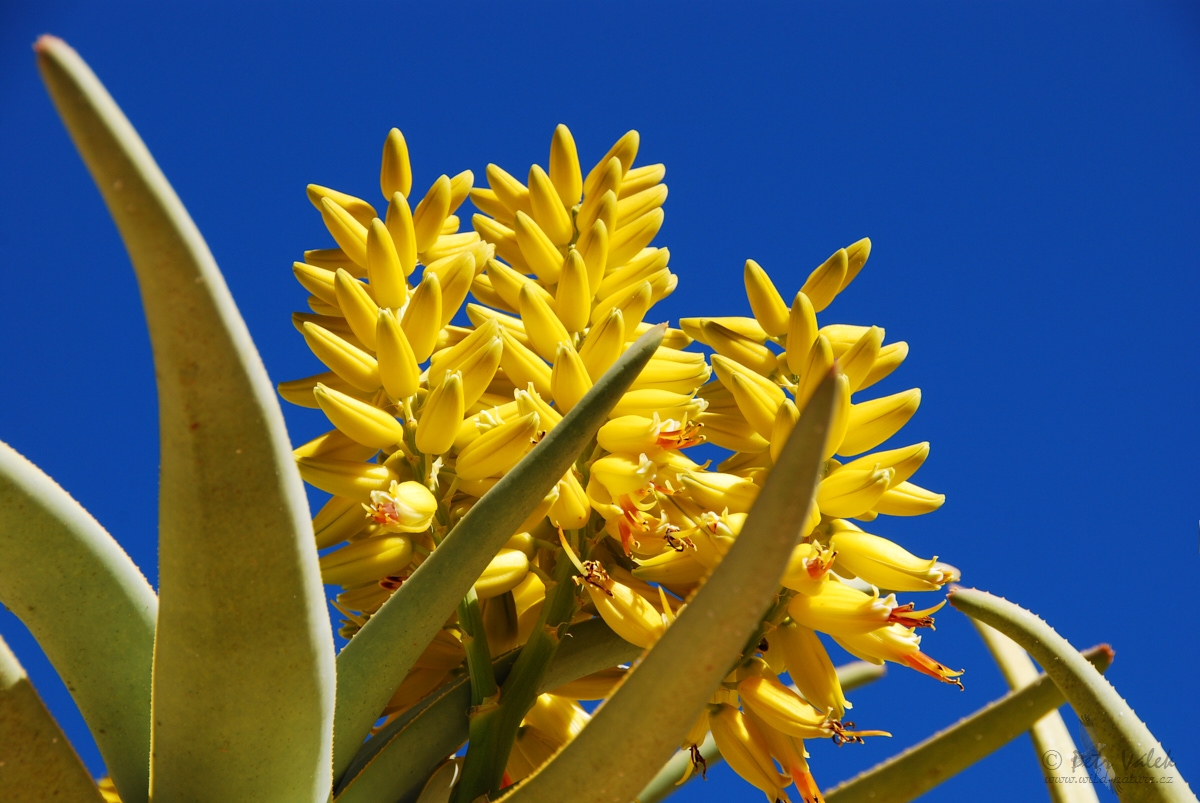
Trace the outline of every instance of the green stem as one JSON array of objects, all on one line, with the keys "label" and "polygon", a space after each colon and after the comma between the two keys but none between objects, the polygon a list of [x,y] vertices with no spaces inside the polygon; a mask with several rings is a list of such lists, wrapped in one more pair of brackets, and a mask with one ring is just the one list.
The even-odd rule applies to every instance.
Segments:
[{"label": "green stem", "polygon": [[788,614],[788,605],[796,592],[783,588],[755,631],[747,641],[742,653],[742,658],[738,665],[753,657],[755,653],[759,651],[759,646],[764,638],[779,626]]},{"label": "green stem", "polygon": [[475,588],[473,586],[458,606],[458,616],[471,680],[472,694],[472,706],[476,708],[493,704],[498,691],[480,606]]},{"label": "green stem", "polygon": [[452,803],[470,803],[483,794],[494,800],[500,794],[505,768],[523,718],[535,701],[544,676],[559,647],[562,633],[577,611],[577,601],[573,579],[576,569],[560,550],[556,555],[556,562],[551,581],[546,587],[546,596],[540,618],[500,691],[498,704],[472,712],[469,733],[469,745],[461,777],[454,789]]}]

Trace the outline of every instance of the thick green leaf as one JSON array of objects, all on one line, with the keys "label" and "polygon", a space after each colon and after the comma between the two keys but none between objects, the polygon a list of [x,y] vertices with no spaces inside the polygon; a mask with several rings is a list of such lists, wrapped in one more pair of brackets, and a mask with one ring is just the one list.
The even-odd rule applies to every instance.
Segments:
[{"label": "thick green leaf", "polygon": [[[1037,763],[1047,781],[1047,790],[1053,803],[1098,803],[1098,798],[1090,783],[1076,783],[1081,770],[1066,759],[1076,756],[1077,748],[1059,711],[1054,710],[1033,724],[1029,730]],[[1034,663],[1022,648],[1006,636],[980,621],[972,620],[988,648],[1011,689],[1016,690],[1034,681],[1039,673]]]},{"label": "thick green leaf", "polygon": [[[733,546],[655,646],[637,663],[613,696],[600,706],[579,735],[530,777],[502,799],[514,803],[550,803],[567,799],[575,803],[626,803],[634,798],[670,757],[730,669],[776,595],[780,579],[812,500],[838,386],[831,376],[824,379],[803,412]],[[615,757],[620,757],[620,772],[613,771]]]},{"label": "thick green leaf", "polygon": [[[337,796],[338,803],[391,803],[413,794],[436,764],[463,744],[468,738],[468,710],[471,700],[469,678],[464,676],[442,687],[369,740],[346,773],[347,780]],[[641,650],[620,638],[599,619],[592,619],[572,626],[548,669],[541,690],[548,691],[585,675],[636,659]],[[493,661],[497,680],[503,683],[516,657],[515,651]]]},{"label": "thick green leaf", "polygon": [[113,538],[59,485],[6,444],[0,443],[0,601],[16,614],[31,631],[72,694],[125,801],[131,803],[147,800],[149,767],[151,682],[157,599],[149,583]]},{"label": "thick green leaf", "polygon": [[[636,797],[634,803],[658,803],[679,789],[679,782],[692,759],[689,751],[678,751]],[[849,692],[873,682],[885,676],[886,670],[884,666],[862,661],[854,661],[836,668],[838,678],[844,692]],[[710,768],[721,761],[722,757],[711,735],[709,733],[698,749]],[[702,775],[694,772],[689,778],[689,782]]]},{"label": "thick green leaf", "polygon": [[275,392],[222,277],[202,237],[133,128],[87,65],[62,41],[44,36],[36,45],[39,67],[57,109],[99,188],[123,238],[137,275],[152,341],[159,396],[161,456],[160,493],[160,597],[153,681],[152,797],[158,803],[182,799],[324,801],[329,794],[334,692],[333,644],[304,490],[296,469]]},{"label": "thick green leaf", "polygon": [[101,802],[102,798],[94,782],[64,734],[42,702],[19,663],[4,641],[0,639],[0,798],[9,803],[31,803],[52,800]]},{"label": "thick green leaf", "polygon": [[[916,798],[1012,741],[1048,712],[1062,705],[1065,698],[1047,675],[1040,675],[1033,682],[993,702],[957,723],[831,790],[826,795],[826,803],[905,803]],[[1113,652],[1106,644],[1086,650],[1081,660],[1091,661],[1103,670],[1111,663]]]},{"label": "thick green leaf", "polygon": [[590,389],[581,401],[543,439],[470,510],[426,560],[351,640],[337,658],[338,679],[334,761],[335,778],[340,778],[386,704],[411,667],[500,548],[575,461],[661,343],[664,327],[659,325],[641,336]]},{"label": "thick green leaf", "polygon": [[1161,745],[1110,683],[1061,636],[1041,618],[1011,602],[979,590],[955,587],[947,597],[951,604],[971,617],[995,628],[1022,647],[1040,664],[1087,726],[1100,754],[1110,764],[1114,777],[1113,788],[1122,803],[1148,801],[1197,801],[1195,796]]}]

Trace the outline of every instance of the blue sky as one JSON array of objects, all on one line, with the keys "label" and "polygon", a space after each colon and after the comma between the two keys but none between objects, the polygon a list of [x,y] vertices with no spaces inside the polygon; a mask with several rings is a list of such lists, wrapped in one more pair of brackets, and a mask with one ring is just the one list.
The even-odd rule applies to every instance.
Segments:
[{"label": "blue sky", "polygon": [[[390,126],[404,129],[419,184],[494,162],[519,175],[545,159],[554,125],[569,124],[585,161],[594,161],[628,128],[643,134],[639,163],[666,162],[670,196],[658,244],[670,246],[680,289],[657,309],[663,316],[747,314],[740,265],[756,258],[789,296],[830,252],[865,235],[875,243],[869,266],[821,320],[878,325],[911,345],[909,361],[879,390],[923,389],[923,406],[904,433],[933,447],[919,481],[949,497],[944,509],[927,517],[884,521],[874,531],[961,567],[965,581],[1035,609],[1078,647],[1109,641],[1118,655],[1109,676],[1196,784],[1200,751],[1188,713],[1200,710],[1193,669],[1200,657],[1193,599],[1200,580],[1197,404],[1200,282],[1194,248],[1200,199],[1200,11],[1186,3],[1019,3],[675,4],[350,4],[10,2],[0,5],[0,173],[8,193],[0,219],[9,303],[0,319],[0,437],[39,464],[96,515],[154,581],[157,450],[154,375],[135,282],[116,231],[41,88],[29,46],[41,32],[62,36],[88,60],[135,124],[207,238],[275,381],[317,370],[288,316],[305,302],[289,268],[302,250],[329,244],[303,188],[310,181],[375,198],[380,148]],[[862,747],[810,744],[817,779],[829,787],[1000,696],[1004,684],[968,622],[946,610],[923,646],[942,662],[967,669],[965,693],[894,667],[885,681],[852,695],[857,723],[895,733]],[[1039,799],[1045,790],[1028,740],[1021,740],[928,795],[931,801]],[[0,627],[95,773],[102,765],[68,696],[18,621],[4,612]],[[680,801],[762,799],[724,769],[678,794]],[[297,441],[323,429],[319,415],[288,409],[288,426]]]}]

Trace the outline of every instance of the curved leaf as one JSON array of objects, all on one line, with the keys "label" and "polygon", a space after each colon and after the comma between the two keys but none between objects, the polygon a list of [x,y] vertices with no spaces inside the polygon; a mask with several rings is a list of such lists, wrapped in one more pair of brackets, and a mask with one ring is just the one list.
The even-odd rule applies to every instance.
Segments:
[{"label": "curved leaf", "polygon": [[[462,745],[468,738],[468,709],[471,703],[470,680],[464,676],[442,687],[372,737],[347,771],[344,787],[338,790],[337,803],[391,803],[413,794],[428,775],[431,768]],[[641,650],[620,638],[600,619],[592,619],[572,626],[547,671],[541,689],[546,691],[594,672],[636,659]],[[493,665],[498,683],[505,681],[518,653],[514,651],[495,660]]]},{"label": "curved leaf", "polygon": [[30,630],[65,683],[87,723],[118,789],[128,803],[147,800],[149,776],[151,681],[157,599],[149,583],[113,538],[64,489],[5,443],[0,443],[0,599]]},{"label": "curved leaf", "polygon": [[63,41],[44,36],[35,47],[42,76],[120,231],[136,271],[151,336],[158,387],[161,449],[160,502],[160,596],[153,684],[152,798],[158,803],[181,799],[323,801],[329,794],[334,670],[333,644],[304,490],[297,472],[274,390],[222,277],[202,237],[133,128],[87,65]]},{"label": "curved leaf", "polygon": [[[1098,803],[1098,798],[1091,784],[1074,782],[1072,775],[1076,772],[1066,760],[1056,761],[1046,759],[1050,756],[1071,757],[1076,756],[1077,748],[1059,711],[1053,710],[1033,724],[1029,730],[1037,763],[1047,781],[1047,790],[1053,803]],[[979,620],[971,620],[975,625],[1011,689],[1016,690],[1034,681],[1039,673],[1034,663],[1025,651],[1009,638]]]},{"label": "curved leaf", "polygon": [[[679,782],[692,759],[689,751],[678,751],[643,789],[637,796],[634,803],[658,803],[679,789]],[[865,661],[854,661],[835,668],[843,692],[849,692],[878,680],[886,674],[886,667]],[[723,760],[710,732],[699,747],[700,754],[706,760],[708,769]],[[689,782],[700,776],[694,773],[688,777]]]},{"label": "curved leaf", "polygon": [[569,468],[592,439],[612,409],[660,345],[665,327],[657,325],[638,339],[591,388],[581,401],[507,474],[475,504],[433,552],[341,651],[337,660],[338,679],[334,761],[335,779],[340,778],[388,701],[413,664],[496,553]]},{"label": "curved leaf", "polygon": [[[916,798],[1017,738],[1046,713],[1062,705],[1065,698],[1047,675],[1039,675],[1035,681],[993,702],[957,723],[831,790],[826,795],[826,803],[905,803]],[[1085,651],[1083,660],[1092,661],[1104,670],[1112,661],[1113,652],[1106,644]]]},{"label": "curved leaf", "polygon": [[0,777],[0,797],[9,803],[32,803],[51,800],[86,801],[103,802],[95,783],[62,731],[40,699],[19,663],[4,641],[0,639]]},{"label": "curved leaf", "polygon": [[1117,778],[1155,778],[1152,782],[1113,782],[1114,790],[1122,801],[1196,801],[1194,795],[1157,740],[1110,683],[1105,679],[1061,636],[1040,617],[1006,600],[979,590],[955,587],[947,596],[951,604],[968,615],[997,629],[1022,647],[1043,667],[1084,722],[1090,722],[1091,735],[1102,757],[1109,762]]},{"label": "curved leaf", "polygon": [[[783,449],[741,531],[728,553],[657,643],[636,665],[611,697],[601,705],[577,737],[512,792],[500,799],[513,803],[549,803],[566,799],[576,803],[608,803],[632,799],[666,762],[728,672],[775,597],[782,573],[811,503],[838,385],[829,375],[817,389]],[[621,772],[613,772],[613,756],[621,756]],[[670,678],[670,693],[664,693],[663,678]]]}]

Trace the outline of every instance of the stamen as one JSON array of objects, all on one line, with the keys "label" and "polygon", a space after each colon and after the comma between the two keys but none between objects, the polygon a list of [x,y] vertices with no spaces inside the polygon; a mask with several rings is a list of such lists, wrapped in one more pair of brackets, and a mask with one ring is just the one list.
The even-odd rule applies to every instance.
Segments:
[{"label": "stamen", "polygon": [[851,722],[841,722],[833,718],[826,723],[833,732],[832,739],[833,743],[839,747],[846,744],[865,744],[864,737],[884,736],[891,737],[889,732],[878,730],[854,731],[855,723]]},{"label": "stamen", "polygon": [[700,750],[699,746],[692,745],[688,747],[693,768],[699,768],[702,776],[702,780],[706,780],[707,762]]},{"label": "stamen", "polygon": [[934,629],[934,619],[931,614],[942,606],[939,606],[914,612],[914,603],[909,603],[892,609],[888,619],[888,623],[897,623],[909,628],[924,627]]}]

